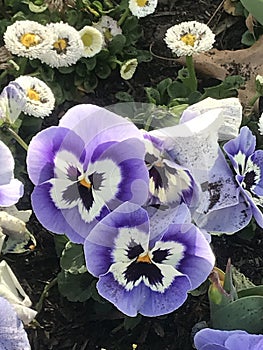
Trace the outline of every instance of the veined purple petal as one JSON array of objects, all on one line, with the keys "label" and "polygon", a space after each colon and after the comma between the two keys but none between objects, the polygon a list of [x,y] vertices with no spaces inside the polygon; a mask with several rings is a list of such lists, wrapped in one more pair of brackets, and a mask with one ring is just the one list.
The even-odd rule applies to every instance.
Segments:
[{"label": "veined purple petal", "polygon": [[31,348],[25,331],[22,322],[18,318],[13,308],[7,300],[0,296],[0,349],[7,350],[30,350]]},{"label": "veined purple petal", "polygon": [[[247,166],[246,171],[247,174],[248,172],[250,182],[253,185],[250,187],[250,191],[254,194],[259,197],[263,197],[263,150],[257,150],[250,156],[247,165],[251,164],[251,168],[250,170]],[[244,181],[246,181],[246,174],[245,177]]]},{"label": "veined purple petal", "polygon": [[243,174],[246,164],[246,160],[249,156],[253,154],[256,146],[256,139],[249,128],[245,126],[240,129],[240,133],[238,137],[234,139],[227,142],[223,147],[229,158],[234,168],[238,174]]}]

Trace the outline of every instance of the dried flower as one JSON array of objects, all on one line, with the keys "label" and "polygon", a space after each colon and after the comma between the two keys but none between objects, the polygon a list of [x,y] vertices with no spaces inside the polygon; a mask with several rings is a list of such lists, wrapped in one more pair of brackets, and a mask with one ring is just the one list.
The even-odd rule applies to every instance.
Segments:
[{"label": "dried flower", "polygon": [[100,31],[103,34],[104,38],[104,45],[105,47],[107,43],[111,41],[113,37],[119,34],[122,34],[122,30],[120,26],[118,25],[117,21],[112,18],[113,17],[107,16],[105,15],[100,18],[99,22],[95,23],[93,23],[93,27]]},{"label": "dried flower", "polygon": [[133,58],[135,59],[131,59],[125,62],[121,65],[120,73],[121,77],[125,80],[128,80],[132,78],[135,72],[138,65],[138,63],[137,59]]},{"label": "dried flower", "polygon": [[191,56],[191,55],[206,51],[212,48],[212,46],[215,40],[215,36],[208,26],[202,23],[194,21],[187,22],[183,22],[168,29],[166,33],[165,39],[164,39],[167,45],[172,51],[172,52],[178,56]]},{"label": "dried flower", "polygon": [[52,12],[56,11],[61,12],[65,10],[67,6],[68,7],[75,7],[76,3],[76,0],[45,0],[45,2],[48,6],[49,11]]}]

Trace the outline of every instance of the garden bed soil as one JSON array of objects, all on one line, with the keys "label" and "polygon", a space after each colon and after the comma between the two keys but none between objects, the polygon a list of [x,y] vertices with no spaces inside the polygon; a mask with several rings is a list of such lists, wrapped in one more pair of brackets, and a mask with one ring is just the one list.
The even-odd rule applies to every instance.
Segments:
[{"label": "garden bed soil", "polygon": [[[36,322],[31,326],[27,327],[28,336],[33,350],[91,350],[103,348],[109,350],[128,350],[133,349],[132,344],[138,344],[137,350],[190,350],[192,346],[191,334],[192,328],[197,322],[209,320],[209,306],[206,293],[197,297],[190,295],[186,303],[176,311],[166,316],[153,318],[142,317],[141,321],[132,329],[128,330],[123,327],[123,315],[117,311],[101,315],[92,314],[90,301],[84,303],[72,302],[61,296],[56,285],[45,295],[42,307],[36,318]],[[136,101],[146,102],[144,87],[154,86],[163,79],[169,77],[174,78],[180,66],[172,58],[171,54],[163,42],[164,34],[167,28],[182,21],[195,20],[208,24],[213,31],[223,24],[228,15],[221,9],[217,12],[220,0],[203,0],[160,1],[156,12],[152,15],[140,20],[144,30],[144,35],[139,44],[142,49],[151,49],[154,56],[152,62],[140,64],[133,78],[127,82],[121,79],[118,72],[114,72],[107,80],[101,81],[95,92],[84,97],[82,102],[106,106],[117,102],[115,94],[120,91],[130,92],[134,97]],[[33,214],[28,225],[31,232],[35,235],[37,242],[36,248],[27,254],[17,255],[6,255],[5,258],[14,271],[22,285],[36,307],[45,286],[55,279],[60,270],[59,263],[55,248],[53,235],[45,230],[38,222]],[[213,237],[213,245],[217,258],[217,265],[224,270],[228,258],[231,257],[233,264],[256,284],[262,283],[262,275],[263,263],[262,255],[263,247],[262,230],[258,229],[254,237],[250,240],[244,240],[240,235],[217,237]],[[239,17],[232,27],[223,29],[216,39],[216,47],[221,50],[242,48],[241,37],[246,28],[243,17]],[[58,120],[75,102],[71,101],[59,106],[53,114],[44,121],[43,127],[57,124]],[[30,194],[33,187],[27,178],[25,186],[25,197],[19,202],[19,208],[30,209]],[[198,76],[200,86],[206,87],[215,83],[207,76]]]}]

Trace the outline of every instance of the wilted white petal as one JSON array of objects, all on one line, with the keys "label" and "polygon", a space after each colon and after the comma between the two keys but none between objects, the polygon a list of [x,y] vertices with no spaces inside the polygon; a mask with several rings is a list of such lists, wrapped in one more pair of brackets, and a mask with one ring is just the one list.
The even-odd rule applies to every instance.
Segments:
[{"label": "wilted white petal", "polygon": [[260,117],[258,125],[259,129],[259,132],[262,136],[263,134],[263,112],[261,116],[262,117]]},{"label": "wilted white petal", "polygon": [[158,2],[158,0],[129,0],[129,8],[132,14],[138,18],[148,16],[146,15],[152,14],[157,6]]},{"label": "wilted white petal", "polygon": [[4,260],[0,262],[0,295],[8,300],[13,306],[19,318],[26,324],[30,323],[34,318],[36,316],[37,312],[29,308],[32,304],[28,296],[18,281],[15,275],[7,263]]},{"label": "wilted white petal", "polygon": [[137,59],[133,58],[135,59],[131,59],[123,63],[121,67],[120,72],[121,77],[125,80],[128,80],[132,78],[135,72],[138,65],[138,63]]},{"label": "wilted white petal", "polygon": [[219,129],[218,134],[219,141],[229,140],[238,136],[239,130],[241,124],[242,118],[242,106],[238,98],[227,98],[218,100],[209,97],[205,99],[188,107],[183,113],[181,117],[180,122],[185,122],[196,117],[197,116],[209,111],[211,111],[217,108],[222,109],[222,113],[224,120],[222,125]]}]

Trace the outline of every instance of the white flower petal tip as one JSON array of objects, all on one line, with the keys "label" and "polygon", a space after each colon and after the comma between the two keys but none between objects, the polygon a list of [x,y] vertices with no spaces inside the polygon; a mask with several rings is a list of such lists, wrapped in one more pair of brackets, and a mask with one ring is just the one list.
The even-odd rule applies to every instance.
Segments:
[{"label": "white flower petal tip", "polygon": [[260,135],[263,135],[263,112],[261,116],[262,117],[260,117],[258,125],[259,129],[258,128]]},{"label": "white flower petal tip", "polygon": [[29,59],[33,59],[38,58],[40,54],[42,54],[51,47],[50,36],[49,30],[44,26],[34,21],[27,20],[17,21],[13,24],[9,26],[4,34],[4,40],[6,48],[12,53],[19,56],[28,57]]},{"label": "white flower petal tip", "polygon": [[135,72],[138,65],[138,63],[137,59],[131,59],[123,63],[121,67],[120,72],[121,77],[125,80],[128,80],[132,78]]},{"label": "white flower petal tip", "polygon": [[190,21],[188,22],[183,22],[177,25],[173,26],[167,30],[164,41],[166,42],[167,46],[171,49],[173,53],[179,57],[184,56],[189,56],[203,52],[207,51],[212,48],[213,44],[215,40],[215,36],[211,30],[208,26],[202,23],[195,21]]},{"label": "white flower petal tip", "polygon": [[52,43],[50,49],[44,52],[39,57],[40,60],[48,65],[53,68],[66,67],[70,66],[76,63],[83,55],[84,50],[83,43],[79,35],[79,32],[73,27],[66,23],[61,22],[57,23],[51,23],[46,26],[50,32]]},{"label": "white flower petal tip", "polygon": [[157,6],[158,2],[158,0],[129,0],[129,8],[132,14],[133,15],[139,18],[142,17],[144,17],[154,12]]},{"label": "white flower petal tip", "polygon": [[30,323],[35,317],[38,312],[30,308],[32,304],[31,301],[18,281],[16,277],[11,269],[7,263],[4,260],[0,262],[0,295],[9,301],[13,306],[19,318],[26,324]]},{"label": "white flower petal tip", "polygon": [[181,117],[180,122],[181,123],[194,118],[202,114],[210,111],[211,113],[214,109],[221,108],[224,121],[218,131],[218,137],[219,141],[229,140],[238,136],[239,130],[241,124],[242,118],[242,106],[238,98],[227,98],[218,100],[209,97],[201,101],[188,107],[183,113]]},{"label": "white flower petal tip", "polygon": [[84,26],[79,32],[80,37],[84,46],[83,58],[84,57],[92,57],[96,55],[96,54],[100,52],[103,46],[104,42],[103,34],[97,29],[91,26]]},{"label": "white flower petal tip", "polygon": [[26,114],[36,117],[44,118],[46,116],[50,115],[55,105],[55,98],[53,93],[51,89],[41,80],[35,77],[27,76],[20,76],[14,81],[22,87],[26,94],[26,103],[22,111]]}]

